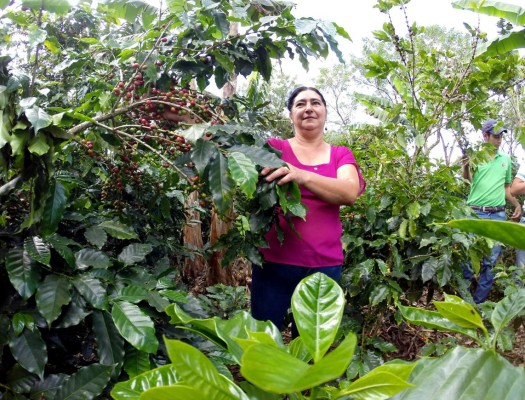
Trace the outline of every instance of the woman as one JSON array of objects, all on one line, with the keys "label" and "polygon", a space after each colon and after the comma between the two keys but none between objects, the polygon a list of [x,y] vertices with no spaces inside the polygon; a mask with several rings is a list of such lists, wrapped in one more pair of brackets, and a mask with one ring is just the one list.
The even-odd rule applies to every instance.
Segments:
[{"label": "woman", "polygon": [[[287,102],[287,106],[295,134],[293,138],[287,140],[277,139],[269,139],[269,145],[282,152],[282,158],[287,165],[276,169],[264,168],[261,172],[267,181],[278,180],[278,186],[293,181],[301,188],[302,201],[307,207],[306,219],[293,218],[293,227],[299,235],[291,229],[281,216],[280,225],[284,232],[283,244],[278,240],[276,230],[272,229],[266,236],[270,247],[260,249],[265,262],[262,266],[254,265],[252,270],[251,307],[253,317],[259,320],[269,320],[281,329],[291,303],[291,297],[296,286],[303,278],[317,272],[323,272],[335,280],[339,280],[341,274],[343,259],[343,252],[341,240],[342,226],[339,216],[340,205],[352,205],[365,188],[365,182],[359,170],[352,152],[347,147],[331,146],[325,142],[323,136],[327,113],[326,102],[323,96],[317,89],[309,87],[299,87],[292,92]],[[297,333],[292,323],[292,333],[295,337]]]}]

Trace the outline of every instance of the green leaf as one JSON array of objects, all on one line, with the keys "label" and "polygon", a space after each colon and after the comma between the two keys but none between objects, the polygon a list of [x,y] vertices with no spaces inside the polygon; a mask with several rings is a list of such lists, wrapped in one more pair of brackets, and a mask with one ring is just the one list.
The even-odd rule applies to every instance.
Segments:
[{"label": "green leaf", "polygon": [[[141,400],[141,394],[149,389],[167,386],[171,386],[175,384],[179,381],[174,367],[170,364],[148,371],[124,382],[120,382],[115,385],[111,392],[111,396],[116,400]],[[144,394],[142,398],[147,398],[146,394]],[[199,397],[198,396],[193,398],[195,399]]]},{"label": "green leaf", "polygon": [[[182,328],[198,333],[222,348],[227,349],[239,364],[243,351],[235,339],[246,339],[254,332],[263,332],[271,336],[275,342],[284,347],[280,331],[270,321],[260,321],[256,320],[248,313],[244,311],[238,312],[235,316],[228,320],[223,320],[217,317],[202,319],[193,318],[182,310],[178,305],[172,304],[166,309],[166,313],[171,317],[170,323]],[[182,324],[190,325],[190,327],[184,326]]]},{"label": "green leaf", "polygon": [[124,362],[124,341],[115,326],[110,314],[104,311],[95,311],[92,315],[93,330],[97,344],[97,353],[99,357],[99,361],[101,365],[117,366],[121,367]]},{"label": "green leaf", "polygon": [[44,128],[52,124],[52,117],[45,112],[45,111],[38,107],[35,106],[30,109],[25,109],[25,114],[27,118],[32,125],[36,134],[39,130]]},{"label": "green leaf", "polygon": [[34,261],[24,249],[19,247],[10,250],[6,258],[6,269],[11,283],[23,299],[29,299],[35,292],[41,280],[41,270],[36,265]]},{"label": "green leaf", "polygon": [[421,205],[417,202],[413,202],[412,204],[411,202],[407,208],[407,215],[408,215],[410,219],[416,219],[420,216],[421,210]]},{"label": "green leaf", "polygon": [[109,267],[110,261],[106,254],[100,251],[92,249],[87,248],[79,251],[75,254],[76,267],[81,270],[86,269],[90,267],[105,269]]},{"label": "green leaf", "polygon": [[297,328],[304,345],[307,348],[315,363],[319,361],[325,354],[332,344],[336,336],[343,314],[345,301],[343,291],[336,282],[325,274],[321,273],[316,273],[300,281],[292,296],[292,309]]},{"label": "green leaf", "polygon": [[342,390],[335,395],[335,398],[346,396],[351,396],[352,399],[363,400],[378,400],[389,399],[396,394],[410,387],[415,386],[406,381],[415,367],[417,363],[387,363],[375,368],[366,375],[351,383],[349,387]]},{"label": "green leaf", "polygon": [[513,247],[521,249],[525,249],[525,225],[513,222],[478,219],[473,219],[465,219],[453,220],[445,224],[464,231],[474,233],[478,235],[487,237]]},{"label": "green leaf", "polygon": [[283,166],[283,161],[273,152],[263,147],[251,146],[242,144],[240,145],[234,145],[230,147],[230,152],[238,152],[244,154],[248,158],[254,163],[260,166],[266,167],[277,168]]},{"label": "green leaf", "polygon": [[114,303],[112,310],[112,317],[115,324],[122,337],[123,337],[136,348],[147,353],[156,353],[159,344],[155,334],[155,328],[152,320],[136,305],[124,301]]},{"label": "green leaf", "polygon": [[67,202],[66,191],[63,185],[58,180],[54,180],[51,185],[50,190],[50,195],[46,201],[43,214],[42,223],[42,233],[45,237],[55,232],[62,218]]},{"label": "green leaf", "polygon": [[108,299],[105,287],[102,284],[98,279],[83,275],[78,277],[72,281],[73,285],[82,297],[92,306],[97,309],[104,310],[108,309]]},{"label": "green leaf", "polygon": [[241,374],[249,381],[255,385],[269,392],[283,394],[303,391],[333,380],[340,377],[346,370],[352,359],[357,340],[354,334],[350,333],[333,351],[313,365],[292,356],[288,352],[273,345],[265,344],[255,344],[245,350],[241,364]]},{"label": "green leaf", "polygon": [[105,221],[98,225],[102,228],[111,236],[118,239],[135,239],[139,237],[132,227],[130,227],[119,222],[111,221]]},{"label": "green leaf", "polygon": [[29,35],[28,37],[29,47],[33,49],[38,45],[43,43],[45,40],[47,36],[47,32],[43,29],[41,29],[35,25],[33,25],[29,27]]},{"label": "green leaf", "polygon": [[461,0],[451,3],[454,8],[472,11],[479,13],[504,19],[513,24],[518,25],[525,26],[525,8],[516,4],[512,4],[499,1],[489,0],[480,1],[466,0]]},{"label": "green leaf", "polygon": [[168,387],[156,387],[149,389],[142,395],[140,399],[145,400],[178,400],[199,399],[202,395],[202,391],[193,387],[179,384],[175,384]]},{"label": "green leaf", "polygon": [[148,288],[141,286],[131,284],[124,287],[119,291],[118,295],[118,299],[121,300],[127,301],[131,303],[137,303],[146,299],[150,291]]},{"label": "green leaf", "polygon": [[246,196],[250,199],[253,197],[258,179],[258,173],[254,165],[249,158],[240,152],[231,152],[228,158],[228,165],[232,178]]},{"label": "green leaf", "polygon": [[27,237],[24,241],[24,248],[29,256],[36,261],[50,267],[51,253],[49,247],[41,238],[37,236]]},{"label": "green leaf", "polygon": [[128,376],[133,377],[146,372],[151,369],[151,364],[148,353],[140,351],[133,347],[127,347],[124,362],[124,369]]},{"label": "green leaf", "polygon": [[458,297],[453,295],[449,295],[445,293],[445,302],[433,301],[433,303],[436,307],[438,312],[443,316],[459,326],[469,329],[474,329],[478,328],[484,330],[486,329],[484,325],[481,317],[471,304],[468,303]]},{"label": "green leaf", "polygon": [[220,400],[249,400],[245,393],[234,383],[219,373],[213,364],[204,354],[194,347],[181,341],[165,339],[166,346],[170,359],[182,382],[186,385],[193,387],[201,392],[201,398]]},{"label": "green leaf", "polygon": [[490,318],[496,333],[496,335],[500,332],[517,316],[522,312],[525,307],[525,289],[519,289],[519,290],[505,297],[496,304]]},{"label": "green leaf", "polygon": [[52,247],[67,263],[71,268],[75,268],[75,257],[73,251],[68,247],[71,245],[79,246],[77,243],[70,239],[61,236],[56,234],[47,237],[46,240]]},{"label": "green leaf", "polygon": [[31,331],[25,328],[20,335],[11,334],[9,342],[9,346],[12,354],[16,361],[26,370],[39,376],[41,380],[43,379],[44,369],[48,359],[46,345],[41,336],[39,330]]},{"label": "green leaf", "polygon": [[50,143],[51,143],[49,139],[46,135],[38,135],[30,140],[30,141],[27,148],[29,152],[36,155],[41,156],[49,152],[50,148],[51,148]]},{"label": "green leaf", "polygon": [[62,386],[69,376],[62,374],[57,375],[48,375],[44,381],[38,381],[33,384],[31,388],[31,399],[39,399],[44,398],[48,399],[55,398],[56,391]]},{"label": "green leaf", "polygon": [[72,400],[93,399],[100,395],[109,381],[113,368],[114,367],[98,364],[94,364],[81,368],[79,371],[69,377],[64,384],[57,391],[54,400]]},{"label": "green leaf", "polygon": [[214,203],[217,207],[218,213],[224,216],[231,206],[234,188],[234,183],[229,172],[226,158],[220,153],[213,159],[210,165],[209,176],[209,184]]},{"label": "green leaf", "polygon": [[500,399],[521,400],[525,391],[525,372],[522,368],[514,366],[504,358],[492,351],[477,349],[468,349],[458,346],[442,357],[434,359],[422,358],[412,373],[410,382],[415,385],[398,395],[393,397],[392,400],[419,400],[428,398],[437,399],[465,399],[488,400]]},{"label": "green leaf", "polygon": [[63,14],[67,12],[71,9],[71,3],[67,0],[23,0],[22,4],[27,7],[38,12],[42,7],[46,10],[50,12],[59,14]]},{"label": "green leaf", "polygon": [[144,260],[147,255],[152,251],[153,247],[149,244],[133,243],[123,248],[121,252],[118,257],[118,260],[123,263],[127,266],[135,264],[140,262]]},{"label": "green leaf", "polygon": [[413,324],[425,327],[431,329],[436,329],[441,331],[461,333],[474,339],[479,340],[476,330],[472,329],[468,329],[460,326],[443,317],[440,313],[415,307],[409,307],[398,305],[398,307],[403,317],[408,321]]},{"label": "green leaf", "polygon": [[39,311],[50,326],[52,322],[56,320],[61,313],[62,307],[70,303],[71,299],[71,285],[68,279],[64,277],[56,275],[48,275],[38,289],[35,297],[37,306]]},{"label": "green leaf", "polygon": [[106,232],[102,227],[98,226],[94,226],[89,228],[85,231],[84,235],[86,239],[91,244],[99,248],[100,249],[104,246],[107,241],[107,236]]},{"label": "green leaf", "polygon": [[316,30],[317,26],[317,20],[310,18],[301,18],[296,20],[295,19],[294,24],[297,34],[302,35],[307,35]]},{"label": "green leaf", "polygon": [[197,170],[199,174],[203,173],[205,168],[209,165],[211,160],[217,155],[218,151],[214,143],[207,140],[198,139],[192,149],[191,158],[194,163]]}]

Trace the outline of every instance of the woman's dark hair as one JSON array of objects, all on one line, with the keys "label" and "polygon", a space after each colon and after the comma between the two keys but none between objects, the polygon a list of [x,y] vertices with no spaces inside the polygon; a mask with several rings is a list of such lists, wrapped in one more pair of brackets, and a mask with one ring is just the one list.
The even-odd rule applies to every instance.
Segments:
[{"label": "woman's dark hair", "polygon": [[327,104],[325,99],[321,92],[317,89],[313,87],[302,86],[294,89],[289,95],[286,104],[287,110],[291,111],[294,101],[298,94],[304,91],[309,90],[313,91],[319,95],[326,108]]}]

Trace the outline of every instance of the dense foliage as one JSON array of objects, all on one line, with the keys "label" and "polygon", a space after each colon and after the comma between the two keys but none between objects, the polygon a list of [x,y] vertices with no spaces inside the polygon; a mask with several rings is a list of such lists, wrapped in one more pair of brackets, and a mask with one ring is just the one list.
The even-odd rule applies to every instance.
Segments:
[{"label": "dense foliage", "polygon": [[[468,294],[458,274],[459,263],[470,257],[475,262],[487,248],[487,240],[475,238],[444,222],[469,215],[462,202],[466,190],[457,176],[457,165],[435,163],[429,153],[440,129],[452,129],[459,143],[465,143],[464,125],[469,120],[475,128],[481,119],[498,109],[491,96],[504,96],[523,80],[523,60],[514,52],[498,58],[469,55],[464,64],[451,64],[454,54],[446,50],[427,50],[419,39],[424,29],[413,24],[407,38],[400,38],[391,23],[375,35],[386,47],[370,50],[356,67],[377,87],[377,93],[357,96],[381,124],[353,130],[350,136],[344,126],[333,141],[352,147],[368,181],[367,193],[353,208],[342,208],[347,258],[341,289],[331,282],[336,325],[349,338],[340,343],[335,329],[318,330],[306,313],[302,339],[285,346],[276,329],[238,312],[247,306],[246,288],[215,285],[226,276],[222,265],[261,260],[256,248],[264,244],[263,235],[274,221],[276,205],[300,218],[304,213],[296,185],[279,189],[258,179],[260,166],[280,166],[281,160],[265,143],[265,138],[284,127],[255,78],[245,97],[234,95],[235,77],[255,74],[267,82],[273,75],[273,59],[298,58],[305,67],[311,57],[325,57],[332,51],[343,61],[337,40],[349,37],[340,26],[310,18],[295,18],[288,2],[171,0],[160,8],[141,1],[66,2],[25,0],[20,3],[0,1],[1,50],[0,65],[0,373],[2,398],[106,398],[114,386],[137,397],[144,388],[175,383],[181,376],[172,367],[178,352],[198,359],[202,370],[224,383],[228,365],[240,364],[242,374],[255,385],[249,389],[268,399],[257,387],[299,396],[306,389],[339,397],[357,393],[364,381],[350,382],[383,361],[366,348],[393,349],[385,342],[368,340],[382,320],[376,317],[394,318],[393,303],[406,304],[421,295],[424,285]],[[267,346],[277,346],[284,360],[298,367],[295,387],[268,385],[249,361],[243,366],[239,346],[269,360]],[[199,324],[200,317],[209,334],[232,335],[221,352],[193,334],[177,329],[182,324]],[[213,371],[205,356],[176,338],[206,351],[220,372]],[[347,377],[337,392],[327,384],[344,372]],[[386,14],[401,1],[378,1],[379,9]],[[224,89],[223,98],[206,90],[211,84]],[[304,367],[308,356],[321,366]],[[479,31],[472,30],[474,44],[481,39]],[[377,377],[394,367],[388,366],[376,371]],[[360,338],[352,364],[356,333]],[[507,320],[520,314],[516,305]],[[476,364],[480,357],[469,355],[469,363]],[[184,386],[185,397],[196,389]],[[322,294],[313,289],[312,302]],[[391,377],[398,389],[407,387]],[[466,149],[476,160],[475,148]],[[325,356],[332,343],[338,347]]]}]

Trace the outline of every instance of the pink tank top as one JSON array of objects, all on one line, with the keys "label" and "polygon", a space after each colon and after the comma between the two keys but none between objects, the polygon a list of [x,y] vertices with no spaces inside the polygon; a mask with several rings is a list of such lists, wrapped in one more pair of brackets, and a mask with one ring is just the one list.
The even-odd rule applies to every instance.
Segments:
[{"label": "pink tank top", "polygon": [[[299,233],[299,237],[291,228],[280,214],[279,219],[280,226],[284,233],[284,240],[281,245],[277,237],[277,233],[274,227],[265,235],[270,247],[259,249],[265,261],[308,267],[324,267],[342,265],[343,261],[343,252],[341,239],[342,231],[342,225],[339,214],[341,206],[327,203],[317,198],[308,190],[301,187],[301,198],[307,209],[306,220],[295,217],[292,220],[295,230]],[[326,164],[314,165],[304,165],[299,162],[287,140],[274,138],[267,141],[275,149],[282,151],[282,159],[298,168],[309,171],[328,177],[337,178],[337,168],[346,164],[352,164],[356,166],[360,182],[359,196],[364,190],[366,185],[352,153],[348,148],[340,146],[331,146],[330,162]]]}]

